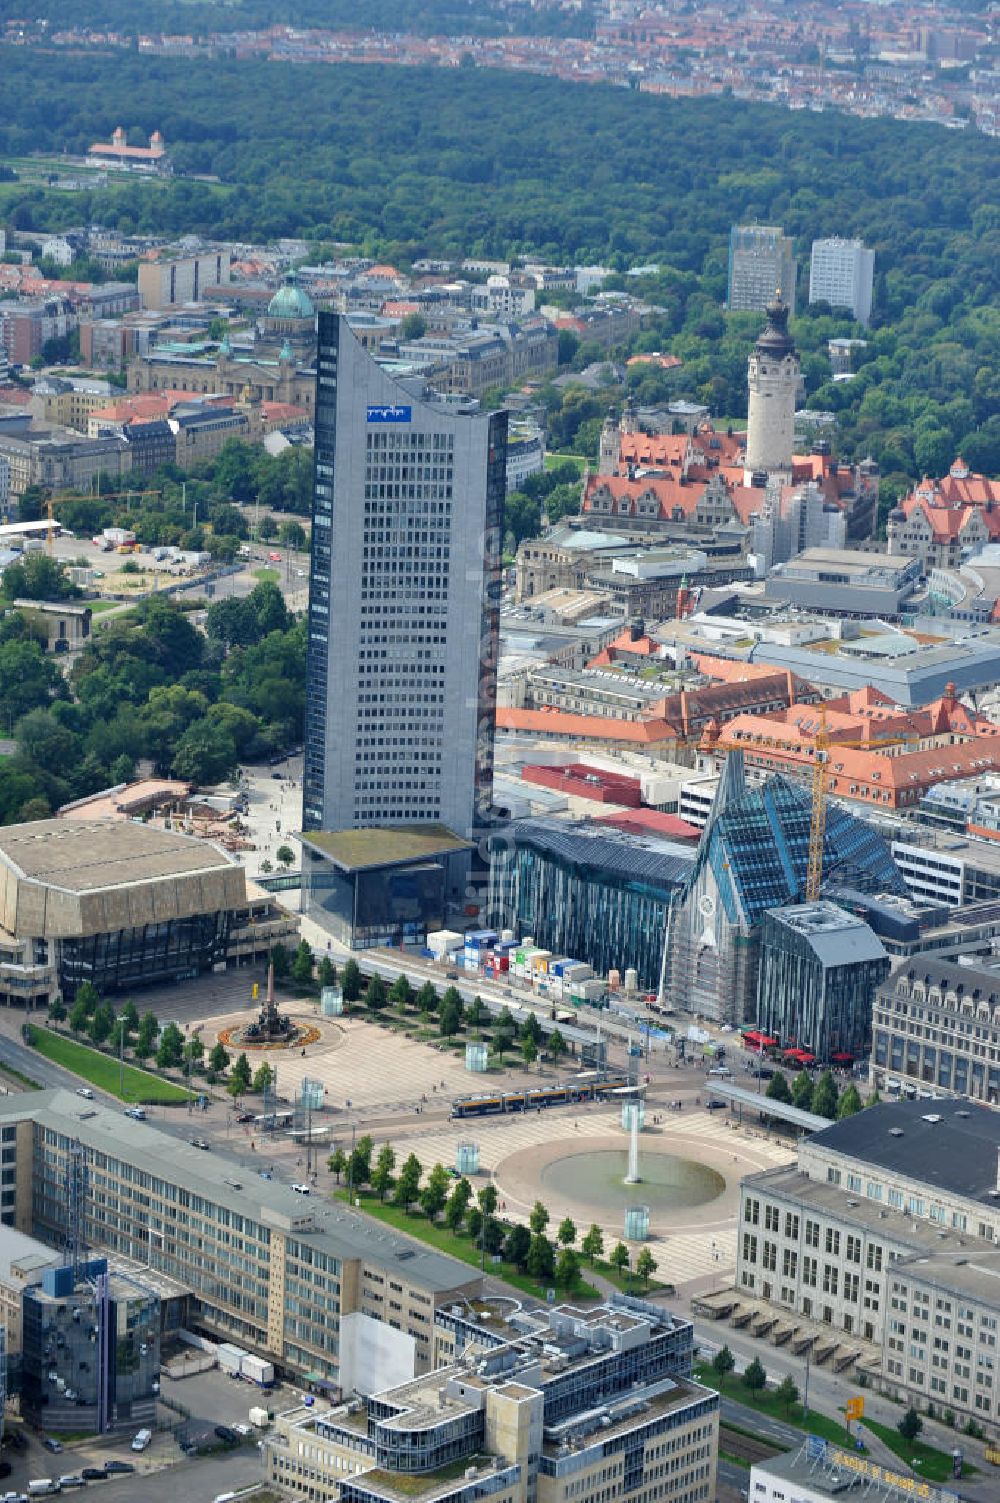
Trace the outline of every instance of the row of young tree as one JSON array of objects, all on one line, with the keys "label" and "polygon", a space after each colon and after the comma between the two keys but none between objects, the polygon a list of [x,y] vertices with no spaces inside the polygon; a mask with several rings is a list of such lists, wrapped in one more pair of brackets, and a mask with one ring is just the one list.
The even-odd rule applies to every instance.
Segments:
[{"label": "row of young tree", "polygon": [[169,1022],[162,1027],[152,1010],[140,1015],[133,1001],[127,1000],[117,1012],[91,982],[83,982],[77,991],[70,1008],[58,997],[49,1004],[48,1016],[51,1023],[58,1024],[65,1022],[72,1033],[125,1058],[130,1057],[140,1066],[153,1062],[160,1070],[181,1070],[193,1075],[203,1076],[209,1085],[224,1080],[230,1096],[239,1097],[251,1091],[261,1093],[273,1082],[273,1070],[266,1060],[254,1071],[245,1052],[240,1053],[235,1060],[220,1040],[208,1051],[196,1033],[187,1038],[175,1022]]},{"label": "row of young tree", "polygon": [[[738,1379],[750,1395],[762,1394],[766,1390],[769,1380],[767,1372],[759,1357],[754,1356]],[[710,1366],[720,1385],[723,1389],[736,1367],[736,1358],[728,1345],[724,1345],[713,1355]],[[788,1415],[800,1401],[800,1392],[791,1374],[785,1374],[775,1389],[774,1397]],[[902,1438],[911,1443],[917,1439],[923,1430],[923,1419],[914,1407],[910,1406],[895,1425]],[[944,1414],[945,1422],[954,1425],[955,1419],[954,1412],[949,1410]],[[974,1424],[968,1433],[975,1434],[978,1429]]]},{"label": "row of young tree", "polygon": [[401,1014],[416,1013],[427,1023],[436,1020],[440,1037],[453,1037],[466,1028],[479,1035],[489,1026],[491,1052],[499,1062],[517,1046],[524,1064],[529,1068],[539,1059],[543,1044],[549,1057],[557,1063],[569,1047],[560,1031],[554,1028],[546,1037],[537,1017],[532,1013],[519,1025],[506,1005],[494,1021],[482,997],[476,996],[466,1005],[455,986],[450,986],[440,995],[430,979],[416,990],[403,973],[389,987],[379,975],[371,975],[366,983],[356,962],[348,959],[342,972],[341,985],[345,1002],[361,1002],[376,1015],[391,1007]]},{"label": "row of young tree", "polygon": [[855,1114],[878,1100],[877,1093],[865,1103],[853,1081],[840,1092],[831,1071],[827,1069],[815,1081],[808,1070],[796,1071],[790,1087],[785,1073],[777,1070],[769,1082],[765,1093],[768,1099],[794,1106],[830,1120],[841,1120]]},{"label": "row of young tree", "polygon": [[[437,1162],[425,1177],[420,1160],[411,1152],[400,1165],[394,1148],[386,1143],[376,1153],[373,1138],[365,1134],[349,1151],[339,1148],[328,1158],[328,1167],[353,1193],[367,1186],[383,1204],[388,1200],[409,1215],[417,1208],[432,1225],[441,1222],[453,1236],[464,1236],[485,1255],[496,1256],[540,1283],[550,1282],[571,1290],[580,1278],[582,1256],[593,1266],[606,1252],[602,1229],[594,1223],[580,1240],[577,1226],[569,1217],[562,1219],[553,1237],[549,1237],[550,1213],[540,1200],[534,1203],[527,1226],[498,1217],[499,1199],[496,1188],[489,1183],[475,1193],[467,1177],[456,1177]],[[607,1263],[622,1277],[631,1269],[631,1254],[627,1244],[618,1241],[608,1254]],[[646,1286],[658,1267],[649,1248],[643,1246],[637,1256],[633,1273]]]}]

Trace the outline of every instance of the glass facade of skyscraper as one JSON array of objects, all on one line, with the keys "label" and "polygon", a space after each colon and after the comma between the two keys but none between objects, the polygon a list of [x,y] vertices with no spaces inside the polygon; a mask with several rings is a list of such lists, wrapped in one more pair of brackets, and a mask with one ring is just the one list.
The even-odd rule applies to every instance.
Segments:
[{"label": "glass facade of skyscraper", "polygon": [[437,396],[415,378],[399,379],[376,362],[337,315],[319,315],[314,511],[310,591],[303,813],[304,828],[314,830],[441,822],[464,837],[488,819],[491,804],[507,414],[482,415]]}]

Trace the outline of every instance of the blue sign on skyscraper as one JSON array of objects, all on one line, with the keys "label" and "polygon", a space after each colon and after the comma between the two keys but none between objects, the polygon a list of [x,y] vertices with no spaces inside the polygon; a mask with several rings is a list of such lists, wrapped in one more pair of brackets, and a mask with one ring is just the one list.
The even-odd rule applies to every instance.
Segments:
[{"label": "blue sign on skyscraper", "polygon": [[410,423],[412,410],[409,405],[391,405],[368,405],[367,410],[367,423]]}]

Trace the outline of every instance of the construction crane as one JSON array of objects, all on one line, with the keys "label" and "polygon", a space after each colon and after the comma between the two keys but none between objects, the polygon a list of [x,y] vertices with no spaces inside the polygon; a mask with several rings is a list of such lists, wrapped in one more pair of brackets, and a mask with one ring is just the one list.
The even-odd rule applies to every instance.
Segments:
[{"label": "construction crane", "polygon": [[820,709],[820,721],[814,744],[814,760],[811,791],[811,817],[805,893],[806,901],[811,903],[818,900],[822,883],[829,759],[828,752],[829,741],[826,723],[825,707]]},{"label": "construction crane", "polygon": [[[819,724],[814,741],[814,759],[811,770],[810,817],[810,832],[804,898],[809,903],[819,899],[822,885],[828,790],[831,773],[831,754],[841,749],[862,750],[876,752],[891,746],[912,743],[922,739],[916,732],[884,737],[872,735],[865,738],[846,740],[831,738],[827,725],[825,705],[819,707]],[[656,1003],[662,1009],[666,1003],[666,983],[673,911],[672,903],[668,909]],[[683,744],[696,745],[705,750],[703,733],[682,738]],[[728,755],[728,748],[710,748],[714,755]],[[873,733],[878,723],[873,721]]]}]

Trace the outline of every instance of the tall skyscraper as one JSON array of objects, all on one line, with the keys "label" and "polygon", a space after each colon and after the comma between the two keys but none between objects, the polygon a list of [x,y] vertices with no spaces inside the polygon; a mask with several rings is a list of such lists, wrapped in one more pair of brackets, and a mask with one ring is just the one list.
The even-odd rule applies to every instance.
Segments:
[{"label": "tall skyscraper", "polygon": [[794,342],[787,328],[789,308],[776,299],[767,306],[768,322],[756,341],[748,362],[749,399],[745,467],[749,477],[756,475],[791,477],[794,436],[794,416],[801,372],[800,363]]},{"label": "tall skyscraper", "polygon": [[811,253],[809,303],[825,301],[835,308],[848,308],[857,322],[867,325],[871,316],[874,268],[874,252],[866,248],[861,241],[833,238],[814,241]]},{"label": "tall skyscraper", "polygon": [[765,311],[777,294],[794,314],[796,293],[796,267],[792,239],[784,235],[780,227],[753,225],[735,225],[731,230],[729,255],[728,306],[731,311]]},{"label": "tall skyscraper", "polygon": [[464,839],[486,821],[491,807],[507,429],[507,414],[479,415],[460,402],[435,395],[420,379],[395,377],[365,352],[343,316],[320,313],[302,828],[327,831],[376,826],[442,824]]}]

